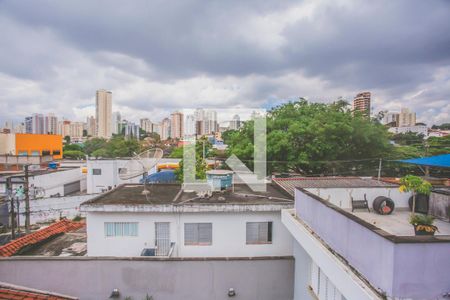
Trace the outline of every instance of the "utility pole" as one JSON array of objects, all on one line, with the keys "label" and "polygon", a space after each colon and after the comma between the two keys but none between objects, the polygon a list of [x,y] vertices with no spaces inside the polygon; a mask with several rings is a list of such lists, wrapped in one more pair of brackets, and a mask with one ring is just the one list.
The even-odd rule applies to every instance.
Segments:
[{"label": "utility pole", "polygon": [[382,160],[382,158],[380,158],[379,161],[378,176],[378,181],[380,181],[381,175]]},{"label": "utility pole", "polygon": [[11,238],[12,240],[15,239],[15,221],[14,202],[14,198],[12,194],[12,179],[11,177],[7,177],[6,180],[6,191],[10,201],[10,214],[11,234]]},{"label": "utility pole", "polygon": [[30,212],[29,185],[29,165],[25,165],[24,167],[25,175],[24,191],[25,197],[25,231],[27,234],[30,233]]}]

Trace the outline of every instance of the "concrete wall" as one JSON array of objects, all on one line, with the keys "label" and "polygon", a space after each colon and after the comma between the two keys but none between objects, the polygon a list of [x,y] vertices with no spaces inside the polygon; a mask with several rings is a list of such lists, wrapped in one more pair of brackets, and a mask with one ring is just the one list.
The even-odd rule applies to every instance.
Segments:
[{"label": "concrete wall", "polygon": [[[78,215],[83,216],[85,215],[82,211],[81,213],[79,208],[80,204],[91,199],[97,195],[77,195],[75,196],[59,197],[38,199],[34,200],[30,200],[30,223],[35,224],[39,222],[46,222],[50,220],[54,220],[63,217],[69,218],[71,219]],[[25,220],[25,203],[23,199],[20,203],[20,211],[21,215],[20,219],[20,223],[24,226]]]},{"label": "concrete wall", "polygon": [[[173,257],[221,257],[260,256],[277,256],[292,255],[292,237],[281,222],[280,210],[272,212],[213,213],[110,213],[87,212],[88,256],[139,256],[143,248],[150,248],[155,246],[155,222],[170,222],[170,234],[171,242],[176,242]],[[184,246],[184,223],[202,223],[200,222],[212,223],[212,245],[200,246]],[[272,244],[246,245],[246,222],[256,222],[259,221],[273,221]],[[105,237],[104,228],[104,222],[138,222],[138,237]]]},{"label": "concrete wall", "polygon": [[427,243],[421,242],[405,244],[394,243],[386,238],[379,235],[368,228],[358,223],[332,208],[328,207],[323,203],[296,189],[296,214],[303,221],[326,243],[335,251],[346,259],[348,263],[370,281],[371,285],[392,297],[418,299],[438,299],[437,296],[450,291],[450,283],[449,279],[450,261],[447,256],[450,251],[450,243]]},{"label": "concrete wall", "polygon": [[374,199],[379,196],[385,196],[390,198],[394,201],[397,208],[408,208],[408,200],[411,195],[412,194],[408,192],[404,193],[400,192],[397,187],[391,187],[387,188],[311,188],[305,189],[308,191],[324,199],[329,201],[333,204],[344,209],[351,208],[351,196],[356,200],[360,200],[364,199],[364,195],[365,193],[370,207],[372,210],[372,204]]},{"label": "concrete wall", "polygon": [[[64,196],[64,184],[73,183],[71,182],[80,181],[80,186],[82,191],[86,189],[86,175],[82,173],[81,168],[72,168],[74,169],[69,169],[57,171],[29,177],[29,183],[30,193],[32,193],[32,189],[36,188],[43,191],[42,197],[49,197],[56,194],[60,193],[60,196]],[[0,194],[4,194],[6,190],[6,184],[1,182],[0,187]],[[23,185],[22,183],[20,184],[13,183],[13,189]]]},{"label": "concrete wall", "polygon": [[[87,177],[87,193],[100,193],[104,190],[108,190],[108,187],[113,187],[125,183],[138,183],[143,177],[141,176],[126,180],[121,180],[119,177],[119,168],[125,168],[129,160],[122,159],[112,160],[93,159],[87,161],[88,174]],[[164,158],[159,161],[159,163],[164,163],[179,162],[181,159],[170,159]],[[102,169],[102,175],[92,175],[92,169]],[[149,171],[149,174],[156,172],[156,168]]]},{"label": "concrete wall", "polygon": [[[0,281],[45,290],[76,296],[83,300],[96,300],[109,299],[112,289],[117,288],[121,292],[121,300],[128,296],[135,300],[144,299],[145,295],[153,296],[153,300],[171,300],[175,299],[194,300],[232,299],[285,300],[293,299],[294,262],[292,258],[277,259],[273,258],[259,259],[219,260],[161,260],[99,259],[76,259],[64,258],[60,259],[24,258],[0,259]],[[227,294],[230,287],[236,290],[236,296],[230,299]]]}]

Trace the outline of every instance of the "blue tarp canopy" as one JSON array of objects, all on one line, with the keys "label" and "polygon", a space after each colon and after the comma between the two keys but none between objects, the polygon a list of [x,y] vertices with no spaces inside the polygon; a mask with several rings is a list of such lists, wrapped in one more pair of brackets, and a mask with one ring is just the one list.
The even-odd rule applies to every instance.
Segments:
[{"label": "blue tarp canopy", "polygon": [[397,160],[400,162],[412,164],[425,166],[436,167],[450,168],[450,154],[441,154],[443,155],[438,155],[430,157],[419,158],[403,160]]}]

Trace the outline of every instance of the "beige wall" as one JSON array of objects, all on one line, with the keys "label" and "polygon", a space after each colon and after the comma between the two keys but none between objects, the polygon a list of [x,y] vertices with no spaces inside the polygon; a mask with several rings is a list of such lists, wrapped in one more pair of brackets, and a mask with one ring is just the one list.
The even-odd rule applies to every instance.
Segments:
[{"label": "beige wall", "polygon": [[15,146],[15,134],[8,134],[0,133],[0,154],[9,154],[13,155],[17,154],[14,152],[16,151]]}]

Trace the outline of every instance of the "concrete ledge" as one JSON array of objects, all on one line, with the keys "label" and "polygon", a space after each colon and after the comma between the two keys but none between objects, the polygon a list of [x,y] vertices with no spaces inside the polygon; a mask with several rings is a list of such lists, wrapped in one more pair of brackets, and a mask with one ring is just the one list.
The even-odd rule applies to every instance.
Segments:
[{"label": "concrete ledge", "polygon": [[13,256],[11,257],[0,257],[0,262],[3,261],[163,261],[167,262],[192,261],[249,261],[276,260],[292,260],[295,258],[292,256],[272,256],[250,257],[169,257],[171,258],[165,257],[120,257],[78,256],[67,257],[57,256]]}]

